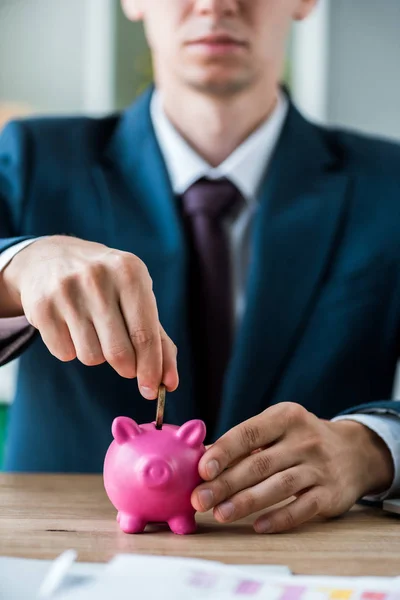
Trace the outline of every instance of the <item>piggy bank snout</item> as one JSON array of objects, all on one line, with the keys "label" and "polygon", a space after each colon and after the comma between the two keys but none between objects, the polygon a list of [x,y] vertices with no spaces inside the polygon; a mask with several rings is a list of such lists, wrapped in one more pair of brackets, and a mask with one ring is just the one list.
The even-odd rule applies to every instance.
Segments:
[{"label": "piggy bank snout", "polygon": [[158,458],[149,458],[145,460],[142,472],[143,479],[146,486],[154,488],[167,486],[172,481],[173,475],[172,469],[166,460],[156,457]]}]

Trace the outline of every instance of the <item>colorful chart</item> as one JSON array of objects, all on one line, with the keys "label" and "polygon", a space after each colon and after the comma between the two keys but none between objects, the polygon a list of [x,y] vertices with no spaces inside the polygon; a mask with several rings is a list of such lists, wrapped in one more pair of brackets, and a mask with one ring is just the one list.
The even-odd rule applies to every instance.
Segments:
[{"label": "colorful chart", "polygon": [[267,581],[255,578],[254,579],[246,578],[241,579],[236,576],[228,575],[222,572],[197,570],[190,573],[185,584],[193,590],[192,598],[199,598],[204,597],[225,599],[230,598],[256,600],[264,599],[269,600],[400,600],[400,589],[393,591],[369,590],[358,588],[323,587],[317,584],[297,585],[293,582]]}]

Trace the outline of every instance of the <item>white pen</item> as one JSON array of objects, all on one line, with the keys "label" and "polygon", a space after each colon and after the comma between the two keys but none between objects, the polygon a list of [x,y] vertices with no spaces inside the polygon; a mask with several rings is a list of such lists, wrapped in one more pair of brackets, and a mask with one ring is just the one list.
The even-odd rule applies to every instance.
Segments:
[{"label": "white pen", "polygon": [[46,599],[51,597],[59,587],[65,576],[77,558],[77,552],[71,549],[64,552],[55,559],[52,565],[40,587],[37,598],[40,599]]}]

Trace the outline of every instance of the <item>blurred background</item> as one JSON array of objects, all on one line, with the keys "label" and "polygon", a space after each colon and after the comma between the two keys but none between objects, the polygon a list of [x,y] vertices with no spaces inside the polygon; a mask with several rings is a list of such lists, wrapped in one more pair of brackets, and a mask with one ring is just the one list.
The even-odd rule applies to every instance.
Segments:
[{"label": "blurred background", "polygon": [[[125,108],[151,81],[151,66],[142,27],[128,22],[122,14],[118,0],[0,0],[0,129],[10,118],[41,113],[81,113],[98,115]],[[297,105],[310,119],[332,126],[338,125],[394,139],[400,140],[400,82],[399,71],[400,49],[400,0],[319,0],[319,5],[313,16],[305,22],[294,26],[289,46],[284,78]],[[6,423],[7,406],[12,399],[17,363],[0,369],[0,461]],[[396,384],[392,395],[400,398],[400,386]]]}]

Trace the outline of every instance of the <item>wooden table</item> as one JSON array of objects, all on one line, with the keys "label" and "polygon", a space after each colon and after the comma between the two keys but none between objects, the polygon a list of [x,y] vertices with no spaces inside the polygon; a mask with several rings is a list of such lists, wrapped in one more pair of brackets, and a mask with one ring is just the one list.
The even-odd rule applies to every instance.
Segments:
[{"label": "wooden table", "polygon": [[117,553],[139,553],[194,557],[221,561],[229,563],[278,564],[288,565],[293,572],[299,574],[363,575],[400,575],[400,520],[377,509],[356,507],[342,518],[326,522],[316,520],[291,533],[276,535],[258,535],[251,528],[252,518],[230,525],[221,525],[215,522],[211,514],[198,516],[199,533],[191,536],[175,536],[166,529],[136,535],[126,535],[120,531],[115,519],[115,511],[105,494],[101,477],[90,475],[22,475],[0,474],[0,555],[19,557],[53,559],[65,549],[76,548],[80,561],[108,561]]}]

